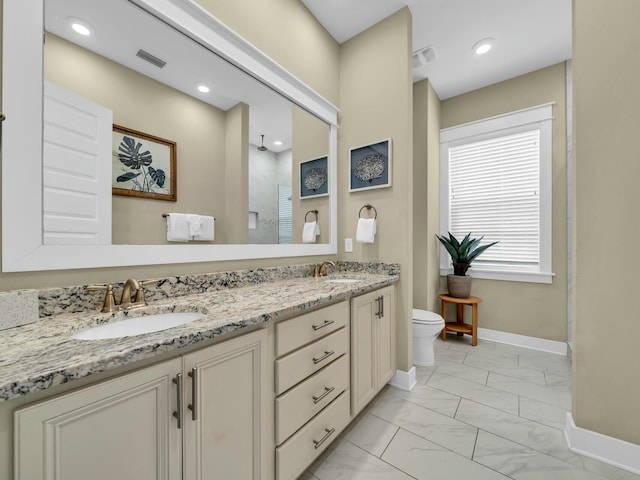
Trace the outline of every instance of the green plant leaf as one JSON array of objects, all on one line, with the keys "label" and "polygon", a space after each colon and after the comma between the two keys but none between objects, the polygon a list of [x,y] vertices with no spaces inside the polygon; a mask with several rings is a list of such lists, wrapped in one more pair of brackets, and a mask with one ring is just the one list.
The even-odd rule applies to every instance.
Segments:
[{"label": "green plant leaf", "polygon": [[448,232],[449,237],[449,241],[453,247],[457,250],[459,249],[460,244],[453,234],[450,233],[452,232]]},{"label": "green plant leaf", "polygon": [[461,243],[448,231],[449,238],[435,234],[450,255],[454,268],[455,275],[464,275],[472,262],[476,258],[488,248],[498,243],[497,241],[483,246],[479,245],[484,237],[471,239],[471,233],[466,234]]},{"label": "green plant leaf", "polygon": [[481,254],[490,247],[498,243],[497,241],[490,243],[479,247],[473,252],[469,255],[467,260],[470,263]]},{"label": "green plant leaf", "polygon": [[453,262],[453,263],[457,263],[458,259],[458,252],[456,247],[451,243],[450,239],[436,235],[436,236],[445,248],[451,257]]}]

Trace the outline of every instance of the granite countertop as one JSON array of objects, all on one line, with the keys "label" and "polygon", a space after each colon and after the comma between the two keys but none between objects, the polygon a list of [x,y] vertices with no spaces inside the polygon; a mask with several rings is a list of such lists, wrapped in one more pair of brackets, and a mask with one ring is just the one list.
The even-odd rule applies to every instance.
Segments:
[{"label": "granite countertop", "polygon": [[[147,308],[111,313],[90,312],[61,314],[44,319],[32,324],[0,331],[0,402],[42,390],[80,378],[173,351],[178,355],[181,348],[248,327],[293,316],[311,308],[322,306],[397,282],[400,276],[358,272],[315,279],[310,277],[288,279],[248,286],[182,296],[150,303]],[[129,337],[100,340],[77,340],[70,338],[74,333],[99,324],[148,314],[195,311],[205,314],[203,318],[184,325],[157,332]],[[326,279],[346,277],[359,279],[352,283],[332,283]]]}]

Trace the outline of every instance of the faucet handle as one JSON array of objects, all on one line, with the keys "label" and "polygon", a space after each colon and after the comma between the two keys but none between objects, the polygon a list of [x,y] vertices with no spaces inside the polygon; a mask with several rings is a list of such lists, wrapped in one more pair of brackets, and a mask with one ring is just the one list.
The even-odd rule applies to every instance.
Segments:
[{"label": "faucet handle", "polygon": [[94,284],[86,287],[87,291],[92,291],[105,290],[105,295],[101,312],[108,313],[119,310],[118,306],[115,301],[113,290],[113,286],[110,284]]},{"label": "faucet handle", "polygon": [[134,303],[141,305],[148,305],[145,296],[143,288],[144,285],[149,285],[158,283],[159,279],[154,279],[148,280],[138,282],[140,287],[137,289],[135,298]]}]

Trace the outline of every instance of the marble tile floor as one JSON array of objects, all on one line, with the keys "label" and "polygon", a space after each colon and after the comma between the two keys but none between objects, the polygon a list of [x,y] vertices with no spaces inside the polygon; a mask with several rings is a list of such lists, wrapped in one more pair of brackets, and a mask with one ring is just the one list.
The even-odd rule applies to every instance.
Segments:
[{"label": "marble tile floor", "polygon": [[566,412],[571,408],[571,368],[568,359],[562,356],[480,340],[476,347],[471,347],[469,337],[448,336],[447,341],[435,340],[436,364],[432,367],[417,367],[418,384],[410,393],[388,385],[342,434],[299,479],[306,480],[384,480],[407,479],[444,480],[640,480],[640,476],[568,451],[563,432]]}]

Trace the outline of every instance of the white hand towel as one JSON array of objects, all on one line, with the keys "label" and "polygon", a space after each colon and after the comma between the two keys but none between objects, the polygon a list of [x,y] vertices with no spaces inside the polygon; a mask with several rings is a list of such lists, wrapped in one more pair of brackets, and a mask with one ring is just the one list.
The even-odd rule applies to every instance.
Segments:
[{"label": "white hand towel", "polygon": [[357,226],[356,237],[356,241],[362,243],[374,243],[376,231],[377,231],[377,224],[376,219],[372,218],[359,218]]},{"label": "white hand towel", "polygon": [[178,242],[188,242],[191,238],[189,231],[188,215],[179,213],[169,213],[167,216],[167,241]]},{"label": "white hand towel", "polygon": [[200,233],[193,236],[193,240],[202,241],[213,241],[215,237],[215,218],[212,216],[200,216],[201,223],[200,224]]},{"label": "white hand towel", "polygon": [[202,230],[202,216],[194,214],[188,214],[187,218],[189,229],[189,233],[191,237],[194,237],[201,234]]},{"label": "white hand towel", "polygon": [[315,243],[316,240],[316,236],[320,234],[319,226],[318,226],[317,222],[313,221],[314,222],[305,222],[303,229],[302,238],[302,243]]}]

